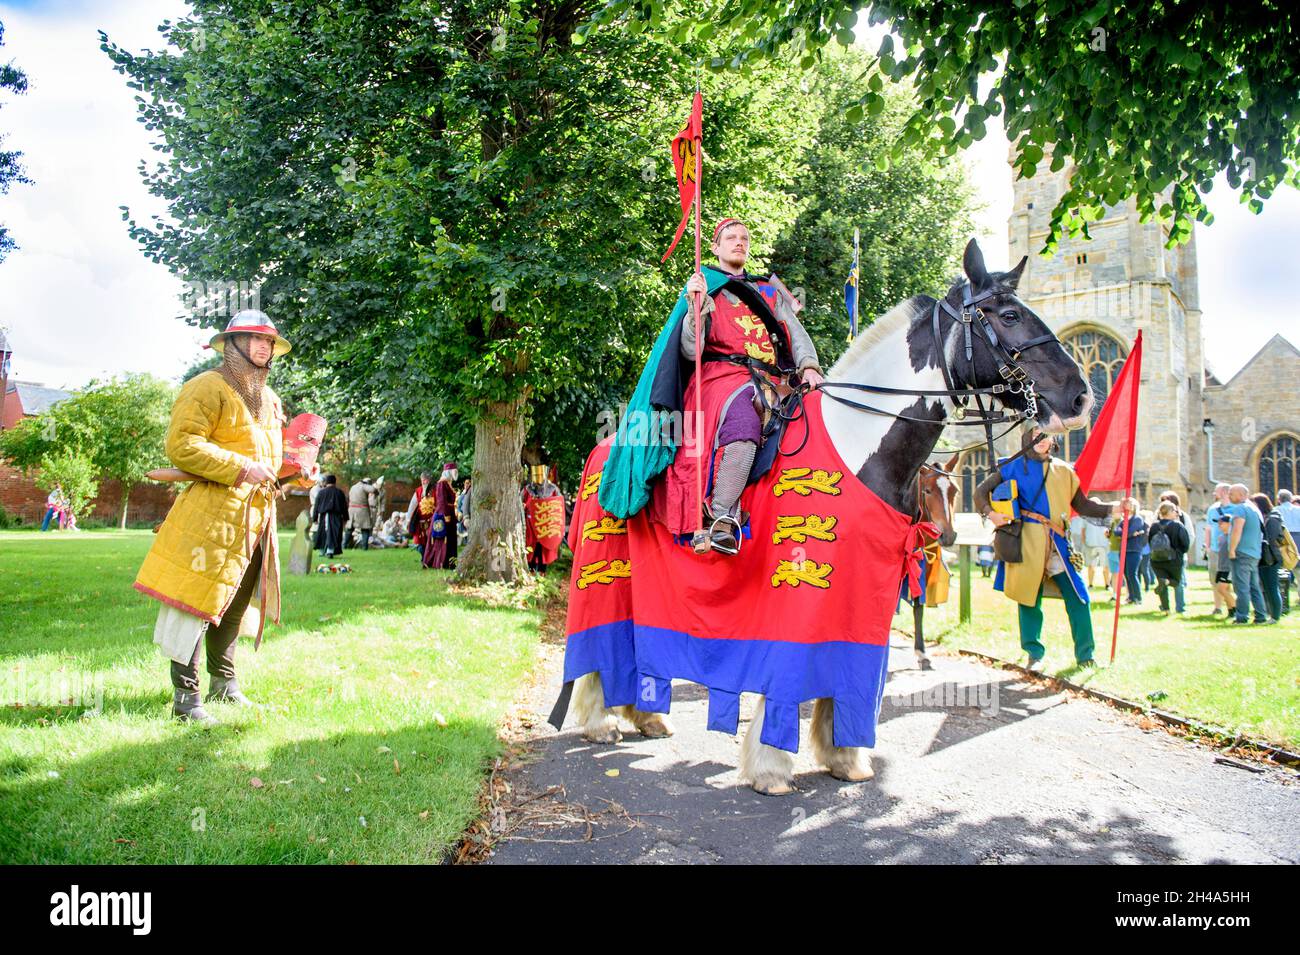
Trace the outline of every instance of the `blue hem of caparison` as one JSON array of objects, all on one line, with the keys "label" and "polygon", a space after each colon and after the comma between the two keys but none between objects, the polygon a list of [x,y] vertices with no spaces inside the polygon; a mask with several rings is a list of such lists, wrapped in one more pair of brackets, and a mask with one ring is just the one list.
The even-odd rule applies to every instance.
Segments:
[{"label": "blue hem of caparison", "polygon": [[833,742],[836,747],[873,747],[888,668],[888,646],[849,642],[799,643],[773,640],[711,639],[663,628],[644,626],[625,620],[593,627],[568,636],[563,676],[566,682],[596,671],[601,677],[606,707],[631,705],[644,712],[670,712],[673,678],[699,683],[708,690],[708,729],[735,734],[738,728],[740,692],[758,693],[767,697],[760,742],[791,752],[798,752],[800,703],[825,697],[834,700]]}]

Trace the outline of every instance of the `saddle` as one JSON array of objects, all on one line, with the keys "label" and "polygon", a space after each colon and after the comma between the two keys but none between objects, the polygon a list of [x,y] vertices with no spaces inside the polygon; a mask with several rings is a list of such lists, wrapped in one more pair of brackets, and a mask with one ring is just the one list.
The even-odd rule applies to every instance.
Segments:
[{"label": "saddle", "polygon": [[788,412],[801,407],[802,395],[797,388],[797,373],[743,354],[704,353],[703,362],[727,361],[747,368],[755,389],[754,406],[760,417],[761,431],[759,445],[745,487],[755,483],[770,470],[788,423],[801,417],[801,413],[793,417]]}]

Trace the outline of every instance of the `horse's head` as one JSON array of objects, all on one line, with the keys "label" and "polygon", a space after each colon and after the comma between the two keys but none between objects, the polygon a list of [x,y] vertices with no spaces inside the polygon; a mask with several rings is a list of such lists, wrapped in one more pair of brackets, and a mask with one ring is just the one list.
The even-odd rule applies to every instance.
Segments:
[{"label": "horse's head", "polygon": [[[1044,430],[1058,433],[1085,425],[1094,401],[1091,389],[1080,368],[1040,317],[1017,296],[1016,289],[1027,262],[1027,255],[1009,272],[988,272],[978,243],[973,238],[965,249],[963,267],[968,281],[955,284],[948,292],[946,304],[959,313],[968,302],[967,314],[974,319],[971,329],[972,359],[966,360],[964,331],[959,325],[949,333],[946,359],[955,379],[969,387],[990,387],[1005,380],[1001,368],[1019,369],[1031,385],[1037,401],[1036,423]],[[1028,408],[1028,397],[1022,389],[997,395],[1003,406],[1021,412]]]},{"label": "horse's head", "polygon": [[925,464],[918,474],[918,499],[922,519],[927,520],[936,525],[940,532],[939,542],[944,546],[952,546],[956,539],[953,517],[958,486],[951,476],[958,462],[959,455],[955,455],[939,469]]}]

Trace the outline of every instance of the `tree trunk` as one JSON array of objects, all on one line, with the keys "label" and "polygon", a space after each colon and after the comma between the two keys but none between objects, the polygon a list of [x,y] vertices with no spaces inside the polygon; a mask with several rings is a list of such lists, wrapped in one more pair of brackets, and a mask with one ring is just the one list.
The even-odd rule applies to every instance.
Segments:
[{"label": "tree trunk", "polygon": [[126,525],[129,496],[131,485],[124,481],[121,482],[122,496],[122,502],[120,520],[120,529],[126,529]]},{"label": "tree trunk", "polygon": [[456,579],[466,582],[502,581],[513,582],[524,580],[528,573],[525,550],[525,532],[521,502],[520,456],[526,431],[526,396],[521,396],[513,400],[489,403],[475,426],[475,447],[472,477],[471,515],[467,545],[458,558]]}]

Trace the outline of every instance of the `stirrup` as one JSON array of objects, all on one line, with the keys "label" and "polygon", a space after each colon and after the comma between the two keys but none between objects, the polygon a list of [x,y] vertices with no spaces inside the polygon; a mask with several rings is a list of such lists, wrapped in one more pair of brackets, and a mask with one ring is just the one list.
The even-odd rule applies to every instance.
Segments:
[{"label": "stirrup", "polygon": [[[725,512],[715,517],[711,505],[706,502],[704,510],[704,516],[709,525],[703,533],[703,543],[707,543],[708,549],[731,556],[738,554],[743,540],[743,525],[748,519],[748,514],[738,509],[737,517]],[[697,547],[697,553],[708,552]],[[734,533],[727,528],[734,528]]]},{"label": "stirrup", "polygon": [[[710,544],[713,550],[729,555],[737,555],[741,546],[742,534],[742,528],[739,522],[734,517],[724,514],[714,520],[707,531]],[[731,525],[734,529],[734,534],[719,530],[719,525]]]}]

